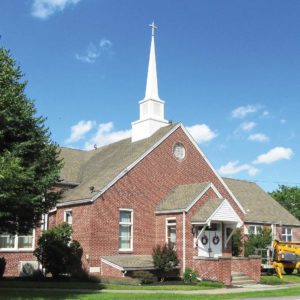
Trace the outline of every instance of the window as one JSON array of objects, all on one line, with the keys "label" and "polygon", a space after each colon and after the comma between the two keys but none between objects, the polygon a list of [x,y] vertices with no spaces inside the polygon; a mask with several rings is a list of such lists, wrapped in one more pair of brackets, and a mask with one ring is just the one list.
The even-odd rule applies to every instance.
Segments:
[{"label": "window", "polygon": [[173,153],[174,157],[178,160],[183,160],[185,158],[186,152],[185,148],[183,144],[178,142],[178,143],[175,144],[173,148]]},{"label": "window", "polygon": [[249,225],[248,229],[248,233],[249,235],[251,234],[255,235],[259,234],[262,230],[262,225]]},{"label": "window", "polygon": [[34,247],[34,235],[33,230],[30,234],[24,235],[14,235],[4,234],[0,235],[0,249],[3,250],[26,250],[33,249]]},{"label": "window", "polygon": [[174,248],[176,248],[176,219],[167,219],[166,222],[166,240],[167,244],[171,245]]},{"label": "window", "polygon": [[287,242],[292,242],[292,228],[288,227],[282,227],[282,232],[281,237],[282,241]]},{"label": "window", "polygon": [[133,247],[133,239],[132,234],[133,230],[133,211],[130,209],[120,209],[119,220],[119,249],[125,251],[123,250],[132,251]]},{"label": "window", "polygon": [[64,212],[64,222],[69,223],[67,224],[72,225],[72,210],[67,210],[65,211]]}]

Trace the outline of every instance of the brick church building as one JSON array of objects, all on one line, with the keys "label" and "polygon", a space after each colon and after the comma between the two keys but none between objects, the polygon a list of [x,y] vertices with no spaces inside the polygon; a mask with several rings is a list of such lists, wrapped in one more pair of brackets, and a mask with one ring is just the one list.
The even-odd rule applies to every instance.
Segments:
[{"label": "brick church building", "polygon": [[242,272],[258,283],[260,275],[260,259],[256,257],[232,257],[231,240],[232,235],[237,229],[241,229],[243,235],[256,234],[264,226],[271,227],[273,238],[289,241],[300,241],[300,222],[253,182],[221,178],[182,123],[172,123],[164,119],[164,102],[159,98],[156,70],[154,35],[154,23],[153,25],[145,98],[139,102],[140,110],[139,120],[132,123],[132,137],[91,151],[61,148],[61,153],[64,163],[58,188],[65,189],[63,197],[54,209],[44,216],[42,228],[37,228],[28,236],[0,235],[0,255],[7,259],[6,275],[19,275],[23,265],[29,262],[37,266],[36,258],[32,254],[42,230],[66,222],[72,225],[73,231],[72,238],[79,241],[83,249],[83,265],[90,274],[118,277],[130,275],[133,270],[153,270],[152,249],[157,244],[171,243],[175,247],[180,263],[181,273],[188,267],[196,270],[201,278],[220,281],[230,285],[233,272]]}]

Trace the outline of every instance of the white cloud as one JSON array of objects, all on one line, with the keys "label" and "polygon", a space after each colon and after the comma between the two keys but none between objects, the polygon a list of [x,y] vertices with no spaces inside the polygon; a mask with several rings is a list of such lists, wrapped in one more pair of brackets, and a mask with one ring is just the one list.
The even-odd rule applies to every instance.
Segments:
[{"label": "white cloud", "polygon": [[77,4],[80,0],[34,0],[32,6],[32,15],[39,18],[44,19],[48,18],[51,15],[57,12],[62,11],[64,10],[66,6],[73,5]]},{"label": "white cloud", "polygon": [[268,117],[270,115],[269,111],[265,110],[264,110],[262,114],[262,117]]},{"label": "white cloud", "polygon": [[213,139],[218,135],[205,124],[196,124],[189,127],[186,127],[189,132],[193,137],[197,143],[201,144],[202,143],[207,142]]},{"label": "white cloud", "polygon": [[220,167],[218,171],[221,175],[231,175],[239,173],[243,171],[245,171],[247,172],[249,176],[255,176],[259,171],[258,169],[248,164],[240,164],[239,166],[239,161],[237,160],[235,161],[231,161],[229,162],[225,165]]},{"label": "white cloud", "polygon": [[262,133],[258,133],[254,134],[251,134],[248,138],[248,140],[253,141],[261,142],[265,142],[269,141],[269,137]]},{"label": "white cloud", "polygon": [[259,155],[256,160],[253,161],[254,164],[270,164],[276,161],[286,159],[284,160],[288,160],[292,157],[293,153],[292,148],[276,147],[264,154]]},{"label": "white cloud", "polygon": [[93,121],[87,121],[81,120],[76,124],[71,127],[71,134],[70,136],[65,142],[68,144],[76,142],[82,139],[84,139],[86,133],[87,133],[97,124]]},{"label": "white cloud", "polygon": [[96,45],[92,43],[89,44],[85,52],[85,54],[81,55],[76,53],[75,56],[76,59],[87,63],[94,63],[97,59],[99,56],[105,52],[109,51],[109,50],[112,46],[112,42],[107,39],[101,39],[101,41]]},{"label": "white cloud", "polygon": [[233,118],[243,118],[250,113],[252,113],[256,112],[259,108],[258,106],[248,105],[246,106],[242,106],[238,107],[231,112],[231,114]]},{"label": "white cloud", "polygon": [[251,131],[256,125],[256,123],[254,122],[245,122],[241,124],[240,128],[244,131]]},{"label": "white cloud", "polygon": [[114,126],[112,121],[107,123],[103,123],[99,124],[98,129],[95,135],[87,142],[86,142],[84,147],[86,150],[90,150],[94,148],[94,144],[98,147],[99,147],[116,142],[123,139],[129,138],[131,135],[131,130],[127,130],[113,131]]}]

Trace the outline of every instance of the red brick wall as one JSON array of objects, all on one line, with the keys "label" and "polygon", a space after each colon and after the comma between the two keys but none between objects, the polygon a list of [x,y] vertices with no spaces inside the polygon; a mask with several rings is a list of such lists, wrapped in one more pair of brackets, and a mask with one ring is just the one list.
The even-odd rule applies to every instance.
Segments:
[{"label": "red brick wall", "polygon": [[243,273],[247,275],[257,283],[260,282],[261,268],[261,258],[256,256],[251,256],[247,258],[243,257],[239,258],[233,258],[231,262],[231,268],[232,272],[239,272]]},{"label": "red brick wall", "polygon": [[219,259],[214,258],[200,259],[199,258],[193,260],[193,270],[197,271],[198,274],[201,279],[208,280],[223,282],[226,286],[231,284],[231,258],[217,258]]},{"label": "red brick wall", "polygon": [[124,277],[123,274],[123,272],[109,265],[104,262],[101,261],[101,275],[105,276],[106,277],[112,277],[117,278]]},{"label": "red brick wall", "polygon": [[[60,224],[64,222],[64,211],[72,209],[72,227],[73,231],[72,235],[72,239],[79,241],[83,249],[83,254],[82,259],[84,268],[88,270],[89,266],[99,266],[100,262],[99,255],[92,255],[90,251],[90,244],[93,240],[91,226],[91,210],[92,206],[89,204],[80,205],[69,207],[59,208],[56,213],[55,222],[56,220],[56,225]],[[95,259],[97,262],[95,265]]]},{"label": "red brick wall", "polygon": [[[281,234],[282,232],[282,227],[291,227],[292,229],[292,242],[300,242],[300,227],[296,227],[280,225],[276,225],[276,230],[274,238],[280,241],[282,240]],[[255,223],[245,223],[242,231],[244,232],[245,231],[244,227],[246,227],[248,231],[248,229],[250,225],[258,225]],[[269,224],[261,224],[263,227],[272,229],[271,228],[271,225]],[[248,237],[247,236],[246,234],[244,238]]]},{"label": "red brick wall", "polygon": [[260,257],[253,257],[255,256],[247,258],[233,258],[227,257],[200,259],[198,258],[193,260],[193,269],[197,271],[200,278],[207,280],[219,281],[224,283],[226,285],[231,285],[231,272],[239,272],[243,273],[247,275],[257,283],[260,281],[261,266],[261,262]]},{"label": "red brick wall", "polygon": [[191,219],[194,214],[200,209],[202,205],[208,201],[210,200],[208,199],[216,198],[217,196],[211,187],[197,202],[187,213],[186,216],[186,267],[191,267],[193,264],[193,256],[197,256],[198,254],[198,249],[194,247],[194,236],[192,232],[192,228]]},{"label": "red brick wall", "polygon": [[181,266],[182,263],[183,247],[182,248],[183,242],[183,222],[182,213],[178,213],[176,214],[170,214],[156,215],[156,244],[160,244],[162,245],[166,243],[166,220],[169,218],[176,218],[176,252]]},{"label": "red brick wall", "polygon": [[292,229],[293,237],[293,242],[300,242],[300,227],[295,227]]},{"label": "red brick wall", "polygon": [[[82,206],[77,208],[81,211],[77,216],[73,212],[73,220],[74,238],[78,239],[91,259],[98,258],[103,255],[115,255],[120,254],[118,245],[119,233],[119,208],[128,208],[133,209],[133,249],[132,254],[151,254],[157,237],[157,242],[161,242],[163,238],[160,237],[158,231],[161,231],[165,236],[165,222],[160,230],[156,224],[155,212],[155,208],[160,201],[170,192],[170,190],[180,184],[187,184],[191,183],[209,181],[213,182],[223,196],[236,208],[237,206],[233,201],[228,193],[187,137],[180,128],[173,133],[161,144],[92,204],[90,210],[85,211]],[[182,161],[178,161],[174,158],[172,153],[173,145],[179,141],[185,145],[186,151],[186,158]],[[187,240],[189,240],[189,244],[187,248],[192,244],[191,227],[187,219]],[[62,212],[64,208],[57,209],[57,224],[62,221]],[[178,243],[181,244],[180,240],[180,229],[178,226]],[[81,221],[76,223],[76,217],[79,218],[79,214],[82,214]],[[237,212],[241,215],[241,213],[237,208]],[[182,256],[179,250],[179,256]],[[191,257],[192,253],[188,255]]]},{"label": "red brick wall", "polygon": [[[6,266],[4,276],[19,276],[19,270],[20,262],[23,261],[37,261],[36,257],[33,255],[33,251],[27,250],[29,251],[23,251],[19,250],[21,251],[0,251],[0,257],[4,257],[6,260]],[[37,246],[38,239],[41,233],[41,232],[40,228],[36,228],[35,231],[34,241],[35,245],[35,249]]]},{"label": "red brick wall", "polygon": [[34,256],[32,252],[23,252],[19,251],[21,252],[2,252],[0,253],[0,257],[5,257],[6,261],[6,266],[4,276],[19,276],[19,272],[20,262],[23,261],[35,261],[37,260],[35,256]]},{"label": "red brick wall", "polygon": [[[241,217],[241,212],[238,207],[220,181],[180,127],[163,142],[92,204],[73,206],[73,238],[80,242],[84,250],[83,258],[84,266],[88,268],[91,260],[94,266],[100,265],[100,256],[121,254],[119,250],[119,208],[133,208],[133,254],[151,254],[157,238],[159,243],[160,239],[157,232],[155,212],[155,208],[162,199],[177,185],[208,181],[213,182],[223,197],[227,199]],[[174,158],[172,152],[174,144],[179,141],[184,144],[186,151],[186,157],[183,161],[179,161]],[[58,208],[56,214],[49,218],[49,226],[63,222],[63,211],[67,208]],[[186,223],[187,227],[187,250],[192,244],[191,227],[187,217]],[[180,228],[178,228],[178,242],[182,244],[180,240]],[[187,254],[190,263],[192,252]],[[161,230],[165,232],[165,225]],[[89,261],[85,259],[89,256]]]}]

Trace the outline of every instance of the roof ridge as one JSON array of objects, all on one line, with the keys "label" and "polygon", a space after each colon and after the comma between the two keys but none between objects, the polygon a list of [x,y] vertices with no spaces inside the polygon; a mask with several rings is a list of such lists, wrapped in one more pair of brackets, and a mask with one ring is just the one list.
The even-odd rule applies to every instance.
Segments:
[{"label": "roof ridge", "polygon": [[227,177],[221,177],[225,180],[231,180],[244,182],[256,184],[256,185],[258,184],[254,181],[243,179],[239,179]]}]

